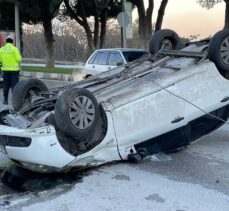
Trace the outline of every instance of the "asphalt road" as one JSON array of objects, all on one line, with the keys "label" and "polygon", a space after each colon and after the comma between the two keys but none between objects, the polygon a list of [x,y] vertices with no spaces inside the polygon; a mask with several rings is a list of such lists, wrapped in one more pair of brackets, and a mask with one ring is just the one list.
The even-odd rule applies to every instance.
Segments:
[{"label": "asphalt road", "polygon": [[[90,176],[83,178],[82,183],[78,184],[78,182],[71,184],[71,190],[59,187],[59,189],[51,190],[37,194],[35,198],[32,193],[26,201],[25,196],[15,193],[11,197],[2,195],[0,198],[0,210],[64,210],[76,210],[77,205],[80,210],[87,210],[88,206],[93,206],[93,210],[157,210],[192,211],[196,210],[203,211],[215,210],[225,211],[229,211],[229,125],[227,124],[210,134],[202,138],[187,148],[173,154],[152,156],[137,164],[125,163],[121,163],[100,167],[90,172]],[[54,87],[67,84],[66,83],[54,81],[45,81],[49,87]],[[0,154],[0,162],[3,163],[7,160]],[[2,90],[0,90],[0,108],[2,105]],[[80,200],[86,202],[86,204],[76,205]],[[76,198],[71,195],[75,190],[78,194]],[[118,184],[124,189],[116,189]],[[51,197],[52,201],[47,201],[47,197]]]}]

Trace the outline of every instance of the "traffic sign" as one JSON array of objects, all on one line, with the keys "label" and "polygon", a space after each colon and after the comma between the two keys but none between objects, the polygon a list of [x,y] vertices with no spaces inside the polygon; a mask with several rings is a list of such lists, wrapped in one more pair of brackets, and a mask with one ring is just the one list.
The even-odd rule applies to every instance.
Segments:
[{"label": "traffic sign", "polygon": [[119,26],[123,27],[127,27],[129,25],[130,21],[129,15],[125,12],[120,12],[117,17],[117,18],[119,25]]}]

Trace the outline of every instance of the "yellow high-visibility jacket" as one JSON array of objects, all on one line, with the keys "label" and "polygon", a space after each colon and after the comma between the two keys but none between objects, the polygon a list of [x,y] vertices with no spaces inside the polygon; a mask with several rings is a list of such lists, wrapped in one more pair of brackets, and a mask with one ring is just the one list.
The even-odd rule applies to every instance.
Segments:
[{"label": "yellow high-visibility jacket", "polygon": [[0,62],[2,65],[1,70],[4,71],[19,71],[19,64],[22,59],[22,58],[18,49],[14,45],[10,43],[6,43],[1,49],[0,47]]}]

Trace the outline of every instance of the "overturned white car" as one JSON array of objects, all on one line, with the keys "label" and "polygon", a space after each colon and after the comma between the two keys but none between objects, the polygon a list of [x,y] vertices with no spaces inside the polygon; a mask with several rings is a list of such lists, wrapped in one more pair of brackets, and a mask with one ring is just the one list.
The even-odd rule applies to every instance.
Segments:
[{"label": "overturned white car", "polygon": [[229,112],[229,30],[224,30],[217,33],[211,39],[193,43],[182,44],[176,32],[166,29],[155,33],[150,42],[150,53],[133,62],[82,81],[64,87],[48,90],[44,84],[37,79],[21,80],[15,88],[13,95],[13,103],[14,111],[4,110],[0,113],[0,149],[13,161],[24,168],[39,172],[65,172],[75,167],[84,168],[118,160],[139,160],[151,154],[176,150],[185,147],[202,136],[214,130],[225,123],[228,118]]}]

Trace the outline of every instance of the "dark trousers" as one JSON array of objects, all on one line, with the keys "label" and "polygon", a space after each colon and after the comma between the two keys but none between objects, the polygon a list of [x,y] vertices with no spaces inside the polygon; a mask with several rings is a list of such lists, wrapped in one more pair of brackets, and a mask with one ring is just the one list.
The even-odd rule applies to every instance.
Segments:
[{"label": "dark trousers", "polygon": [[19,80],[19,71],[2,71],[3,73],[3,92],[4,100],[8,101],[8,97],[9,89],[12,88],[12,90]]}]

